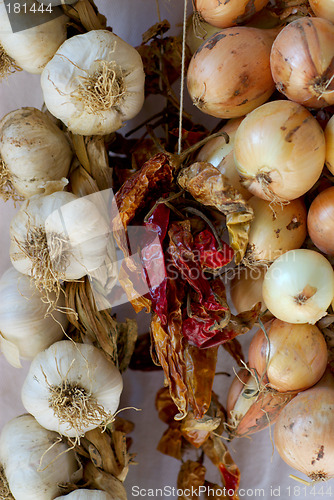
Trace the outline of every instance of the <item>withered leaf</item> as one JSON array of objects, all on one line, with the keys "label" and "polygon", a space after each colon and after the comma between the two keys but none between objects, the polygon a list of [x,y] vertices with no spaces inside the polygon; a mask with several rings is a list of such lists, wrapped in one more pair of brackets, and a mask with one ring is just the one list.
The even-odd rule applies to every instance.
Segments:
[{"label": "withered leaf", "polygon": [[88,484],[94,488],[102,490],[110,494],[113,499],[122,500],[127,500],[127,495],[123,483],[111,474],[109,474],[100,469],[95,467],[91,461],[85,465],[84,470],[84,479]]},{"label": "withered leaf", "polygon": [[145,32],[144,32],[142,36],[142,41],[145,45],[148,41],[157,36],[162,35],[170,29],[170,24],[167,20],[163,20],[163,21],[156,23],[152,26]]},{"label": "withered leaf", "polygon": [[118,365],[119,369],[121,373],[125,371],[128,367],[135,348],[136,343],[138,335],[138,327],[136,319],[128,319],[123,323],[116,322],[117,336],[117,343]]},{"label": "withered leaf", "polygon": [[165,431],[158,444],[157,449],[159,451],[162,453],[177,459],[180,460],[182,459],[182,435],[177,422],[175,427],[170,427]]},{"label": "withered leaf", "polygon": [[180,171],[178,178],[178,182],[181,187],[187,191],[199,202],[207,206],[215,207],[226,216],[227,224],[230,240],[230,244],[235,253],[235,261],[237,265],[242,259],[245,253],[247,247],[250,224],[254,217],[252,208],[246,202],[238,191],[228,183],[225,177],[221,174],[219,170],[209,163],[205,162],[196,162]]},{"label": "withered leaf", "polygon": [[196,461],[188,460],[183,463],[180,469],[177,480],[177,488],[184,492],[187,490],[193,491],[195,493],[186,496],[182,495],[178,497],[178,500],[194,500],[199,497],[197,493],[199,487],[204,485],[205,481],[206,467],[205,469],[204,465]]}]

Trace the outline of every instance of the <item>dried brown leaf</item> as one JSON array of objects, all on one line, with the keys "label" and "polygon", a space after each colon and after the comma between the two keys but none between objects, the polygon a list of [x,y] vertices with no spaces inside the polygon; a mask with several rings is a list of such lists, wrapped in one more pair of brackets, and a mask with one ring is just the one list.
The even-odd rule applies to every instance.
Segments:
[{"label": "dried brown leaf", "polygon": [[204,485],[205,481],[206,468],[200,463],[192,460],[188,460],[183,463],[179,472],[177,480],[177,488],[184,492],[187,490],[193,491],[195,493],[186,496],[182,495],[178,497],[178,500],[194,500],[199,497],[197,492],[199,487]]},{"label": "dried brown leaf", "polygon": [[162,453],[177,459],[180,460],[182,459],[182,436],[181,432],[179,428],[179,424],[175,427],[170,427],[165,431],[158,444],[157,449],[159,451]]}]

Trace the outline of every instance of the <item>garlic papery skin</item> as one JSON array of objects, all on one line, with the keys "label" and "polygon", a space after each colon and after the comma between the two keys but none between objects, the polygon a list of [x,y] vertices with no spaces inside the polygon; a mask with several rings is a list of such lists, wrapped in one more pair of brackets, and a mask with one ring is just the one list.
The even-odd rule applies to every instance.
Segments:
[{"label": "garlic papery skin", "polygon": [[60,486],[73,481],[73,475],[78,471],[78,464],[73,450],[63,442],[59,435],[44,428],[30,415],[22,415],[11,420],[3,428],[0,438],[0,458],[10,490],[15,500],[52,500],[64,491]]},{"label": "garlic papery skin", "polygon": [[55,342],[61,340],[68,323],[66,314],[59,309],[65,307],[64,295],[60,294],[57,304],[58,309],[48,315],[48,304],[44,301],[42,296],[36,288],[31,286],[31,280],[11,267],[2,276],[0,280],[0,348],[9,363],[15,367],[21,368],[20,357],[31,360],[39,353]]},{"label": "garlic papery skin", "polygon": [[79,198],[68,192],[58,191],[49,195],[37,195],[25,201],[12,220],[10,227],[11,244],[10,249],[10,256],[13,266],[21,273],[32,276],[37,286],[52,291],[59,280],[69,281],[79,279],[102,265],[107,255],[107,246],[110,230],[103,215],[88,197]]},{"label": "garlic papery skin", "polygon": [[26,198],[42,193],[46,182],[67,177],[72,157],[71,147],[65,135],[52,121],[46,114],[35,108],[22,108],[11,112],[4,117],[0,123],[0,190],[5,198],[10,194],[12,187],[20,195]]},{"label": "garlic papery skin", "polygon": [[63,121],[71,132],[82,135],[104,135],[118,130],[125,122],[138,114],[144,104],[144,83],[145,77],[142,60],[138,52],[116,35],[106,30],[96,30],[72,37],[62,45],[43,71],[41,78],[41,84],[46,106],[53,115]]},{"label": "garlic papery skin", "polygon": [[58,497],[54,500],[68,499],[66,500],[113,500],[113,497],[105,491],[99,490],[78,489],[66,495],[60,496],[62,497]]},{"label": "garlic papery skin", "polygon": [[78,438],[90,430],[108,423],[113,420],[113,415],[118,407],[123,385],[121,374],[113,363],[106,358],[102,351],[91,345],[75,343],[68,340],[57,342],[44,351],[38,354],[32,362],[26,379],[22,388],[22,402],[25,407],[43,427],[56,431],[65,436]]},{"label": "garlic papery skin", "polygon": [[[25,0],[24,4],[26,7],[20,4],[19,12],[14,13],[16,26],[22,26],[21,31],[13,32],[8,16],[4,1],[0,0],[0,43],[4,49],[7,55],[11,57],[21,68],[30,73],[36,74],[40,74],[47,63],[53,56],[61,44],[66,40],[67,34],[67,25],[69,18],[65,15],[57,16],[50,20],[50,13],[46,12],[38,12],[40,20],[45,18],[44,23],[36,26],[36,13],[29,10],[35,2],[32,0]],[[14,5],[10,4],[13,10]],[[39,6],[35,4],[37,10]],[[29,26],[33,26],[26,29],[24,29]]]}]

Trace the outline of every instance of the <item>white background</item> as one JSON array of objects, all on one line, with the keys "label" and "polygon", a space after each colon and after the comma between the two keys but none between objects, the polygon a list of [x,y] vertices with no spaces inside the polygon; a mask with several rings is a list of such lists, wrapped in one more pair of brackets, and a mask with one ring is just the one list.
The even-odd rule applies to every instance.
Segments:
[{"label": "white background", "polygon": [[[155,394],[163,384],[162,372],[141,373],[128,371],[124,377],[124,390],[120,407],[134,406],[142,409],[141,413],[129,410],[121,415],[135,422],[136,427],[132,434],[133,440],[132,452],[136,452],[138,465],[132,466],[125,484],[129,499],[136,498],[132,493],[132,486],[137,485],[147,490],[151,488],[163,488],[166,484],[175,488],[180,462],[159,453],[156,449],[157,444],[166,427],[158,418],[154,405]],[[273,449],[268,428],[250,439],[245,438],[233,441],[229,446],[232,455],[241,470],[241,488],[249,489],[241,498],[272,498],[271,489],[280,488],[279,499],[295,498],[321,498],[320,484],[316,486],[317,495],[313,494],[302,485],[289,478],[289,474],[295,472],[284,463]],[[112,26],[115,33],[134,46],[141,43],[141,34],[158,20],[156,4],[156,0],[99,0],[97,4],[101,13],[107,16],[109,26]],[[42,104],[42,98],[38,76],[22,72],[9,76],[8,81],[0,83],[0,117],[22,106],[34,106],[40,108]],[[25,362],[21,370],[13,369],[0,354],[0,429],[11,418],[24,412],[20,399],[20,391],[29,363]],[[6,204],[0,201],[1,252],[0,267],[1,275],[9,265],[9,224],[15,210],[10,201]],[[180,32],[183,13],[183,0],[160,0],[161,17],[169,20],[174,28],[174,32]],[[214,389],[220,397],[222,403],[226,404],[226,393],[231,379],[221,375],[216,377]],[[221,349],[218,371],[227,371],[232,374],[233,360]],[[149,99],[140,115],[131,123],[131,127],[156,111],[154,103]],[[219,482],[219,477],[215,469],[210,467],[206,478],[214,482]],[[242,339],[245,354],[251,337],[250,333]],[[146,331],[147,318],[140,320],[141,330]],[[196,112],[197,120],[207,120],[204,116]],[[334,498],[334,485],[330,481],[325,488],[332,486]],[[210,123],[214,126],[218,120],[212,119]],[[264,493],[256,490],[264,487]],[[188,102],[187,107],[194,113]],[[331,498],[327,493],[324,498]]]}]

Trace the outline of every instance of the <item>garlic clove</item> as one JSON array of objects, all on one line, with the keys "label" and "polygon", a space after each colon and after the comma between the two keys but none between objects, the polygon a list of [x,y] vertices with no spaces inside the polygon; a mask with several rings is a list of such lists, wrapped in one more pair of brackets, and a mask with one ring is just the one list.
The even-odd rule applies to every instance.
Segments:
[{"label": "garlic clove", "polygon": [[85,344],[76,344],[71,341],[61,341],[54,344],[46,350],[38,354],[32,362],[30,369],[22,389],[22,400],[26,409],[33,414],[38,422],[46,428],[67,436],[78,438],[90,430],[103,425],[113,420],[113,415],[117,409],[123,386],[122,378],[119,372],[112,362],[108,361],[102,352],[94,346]]}]

